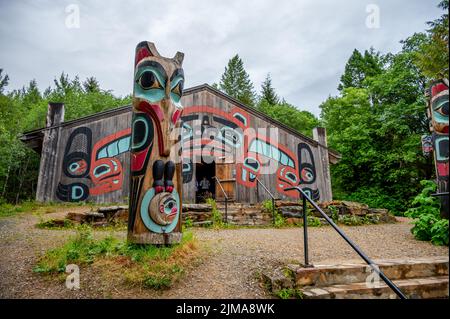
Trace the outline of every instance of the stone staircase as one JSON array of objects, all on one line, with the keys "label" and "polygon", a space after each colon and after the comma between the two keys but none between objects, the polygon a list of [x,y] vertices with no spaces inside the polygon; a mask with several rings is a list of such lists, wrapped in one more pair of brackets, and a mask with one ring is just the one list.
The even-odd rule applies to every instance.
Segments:
[{"label": "stone staircase", "polygon": [[[347,264],[318,264],[311,268],[306,268],[294,264],[283,267],[279,267],[262,275],[267,287],[274,293],[283,289],[295,289],[299,290],[304,299],[388,299],[397,298],[396,294],[383,282],[381,278],[377,281],[373,280],[376,274],[371,274],[371,269],[365,263],[349,263]],[[448,256],[408,260],[403,259],[389,260],[376,260],[375,262],[388,278],[392,280],[409,299],[449,298],[449,280],[448,273],[449,260]]]}]

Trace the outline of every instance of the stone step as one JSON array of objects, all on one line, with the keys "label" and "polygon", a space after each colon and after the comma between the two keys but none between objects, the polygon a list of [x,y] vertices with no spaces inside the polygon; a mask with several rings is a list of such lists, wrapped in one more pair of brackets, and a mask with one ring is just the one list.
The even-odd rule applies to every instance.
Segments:
[{"label": "stone step", "polygon": [[[342,264],[317,264],[310,268],[306,268],[293,264],[285,266],[280,266],[262,273],[262,278],[269,290],[274,293],[284,289],[295,289],[303,293],[303,298],[334,298],[338,299],[357,298],[396,298],[395,294],[380,278],[377,283],[379,285],[373,288],[375,275],[365,263],[344,263]],[[441,298],[448,297],[449,293],[448,289],[449,259],[448,255],[434,257],[410,259],[387,259],[374,261],[383,273],[391,280],[398,285],[402,292],[410,298]]]},{"label": "stone step", "polygon": [[[357,283],[332,285],[324,287],[309,287],[302,289],[302,295],[304,299],[394,299],[399,297],[382,281],[378,285],[370,287],[364,282]],[[406,296],[410,299],[425,299],[448,298],[449,294],[449,280],[448,276],[434,276],[432,277],[417,278],[398,280],[393,281]]]},{"label": "stone step", "polygon": [[[287,266],[294,274],[295,285],[298,287],[313,285],[317,287],[339,284],[348,284],[352,283],[363,282],[371,272],[371,268],[367,264],[359,263],[348,263],[350,264],[328,265],[316,265],[312,268],[304,268],[293,265]],[[380,260],[374,261],[385,275],[391,280],[416,278],[434,276],[441,276],[448,275],[449,257],[433,257],[431,258],[409,260],[402,259]]]}]

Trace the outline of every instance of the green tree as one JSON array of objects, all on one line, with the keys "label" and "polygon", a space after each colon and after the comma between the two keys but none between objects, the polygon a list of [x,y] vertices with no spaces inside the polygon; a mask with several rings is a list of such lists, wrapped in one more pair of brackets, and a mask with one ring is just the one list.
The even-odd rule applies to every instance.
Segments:
[{"label": "green tree", "polygon": [[[367,203],[372,206],[388,208],[396,212],[403,212],[419,188],[419,181],[430,177],[432,173],[432,164],[430,159],[424,157],[421,151],[420,140],[422,134],[428,133],[428,126],[426,116],[424,94],[426,79],[413,62],[415,42],[421,42],[416,38],[404,43],[403,50],[397,54],[389,54],[378,57],[387,66],[376,74],[363,79],[363,87],[352,87],[344,88],[340,96],[330,98],[321,105],[321,117],[328,131],[329,145],[341,152],[343,157],[340,163],[332,167],[333,186],[336,196]],[[360,83],[359,73],[355,73],[356,79],[349,79],[349,83]]]},{"label": "green tree", "polygon": [[376,75],[381,73],[383,65],[382,59],[379,53],[375,52],[373,48],[369,49],[371,50],[366,50],[363,55],[355,48],[347,63],[345,67],[344,73],[341,77],[339,87],[338,85],[338,90],[341,91],[346,88],[352,87],[363,88],[365,79]]},{"label": "green tree", "polygon": [[307,136],[312,136],[312,129],[317,126],[319,126],[319,120],[311,113],[307,111],[301,111],[294,106],[284,101],[278,104],[271,104],[263,98],[258,105],[258,109],[265,114],[273,119],[277,120],[290,127]]},{"label": "green tree", "polygon": [[3,69],[0,69],[0,92],[1,94],[6,86],[7,86],[9,82],[9,78],[7,74],[4,76],[2,75],[3,71]]},{"label": "green tree", "polygon": [[431,28],[427,32],[427,38],[421,45],[415,56],[415,62],[422,71],[424,75],[432,79],[447,78],[449,77],[449,17],[448,13],[449,7],[449,0],[444,0],[437,6],[445,11],[440,18],[433,21],[428,22],[428,24]]},{"label": "green tree", "polygon": [[263,100],[267,101],[270,105],[274,105],[279,103],[279,99],[272,85],[272,80],[269,72],[266,77],[264,81],[261,86],[261,100]]},{"label": "green tree", "polygon": [[220,89],[229,95],[235,98],[240,101],[245,105],[254,106],[255,104],[255,98],[254,87],[247,72],[245,71],[243,62],[239,56],[240,55],[236,55],[230,59],[221,78],[219,85]]},{"label": "green tree", "polygon": [[22,200],[34,198],[37,182],[37,176],[39,169],[39,155],[24,145],[18,138],[25,131],[45,126],[48,103],[51,101],[64,103],[66,108],[65,119],[68,120],[77,118],[101,111],[130,103],[130,96],[122,98],[114,96],[111,92],[96,88],[92,77],[86,81],[92,86],[87,91],[85,85],[81,84],[78,77],[71,79],[67,74],[63,73],[54,82],[54,88],[50,87],[41,93],[35,80],[30,81],[26,87],[9,92],[5,92],[8,83],[7,76],[2,77],[0,72],[0,82],[2,86],[0,93],[0,202],[6,201],[15,203]]},{"label": "green tree", "polygon": [[95,77],[88,77],[83,83],[83,88],[86,93],[89,93],[100,92],[100,87],[98,82]]}]

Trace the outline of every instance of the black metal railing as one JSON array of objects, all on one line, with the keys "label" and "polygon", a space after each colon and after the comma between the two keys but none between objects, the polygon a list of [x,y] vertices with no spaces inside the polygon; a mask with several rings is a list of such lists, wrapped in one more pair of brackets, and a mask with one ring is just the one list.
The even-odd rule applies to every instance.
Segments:
[{"label": "black metal railing", "polygon": [[304,192],[301,188],[297,186],[297,187],[286,188],[285,191],[293,190],[297,190],[301,195],[303,202],[304,239],[305,259],[305,267],[312,267],[309,263],[308,248],[307,221],[307,200],[322,216],[338,233],[355,251],[380,277],[397,295],[401,299],[406,299],[406,297],[398,287],[388,278],[386,276],[364,252],[343,232],[323,210]]},{"label": "black metal railing", "polygon": [[228,202],[229,198],[221,183],[220,179],[215,176],[212,178],[215,179],[217,182],[221,190],[224,195],[225,203],[225,223],[228,223]]},{"label": "black metal railing", "polygon": [[268,193],[271,198],[272,202],[272,220],[274,226],[275,224],[275,210],[276,212],[275,201],[277,200],[266,186],[257,178],[256,179],[257,183],[262,186],[264,190]]}]

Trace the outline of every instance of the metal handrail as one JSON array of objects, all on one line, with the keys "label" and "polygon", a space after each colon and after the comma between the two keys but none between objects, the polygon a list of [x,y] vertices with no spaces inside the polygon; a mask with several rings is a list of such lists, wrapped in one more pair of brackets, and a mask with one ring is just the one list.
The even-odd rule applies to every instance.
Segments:
[{"label": "metal handrail", "polygon": [[276,199],[267,187],[256,177],[256,180],[263,188],[269,195],[271,197],[272,203],[272,217],[273,225],[275,225],[275,201]]},{"label": "metal handrail", "polygon": [[307,200],[338,233],[356,252],[380,277],[401,299],[407,299],[400,289],[378,268],[380,267],[374,267],[375,263],[343,232],[323,210],[299,187],[297,185],[296,187],[286,188],[285,191],[293,190],[297,190],[302,195],[303,203],[304,230],[305,242],[304,240],[305,250],[305,262],[306,266],[309,266],[308,260],[307,249],[308,244],[307,239],[307,217],[306,219],[307,211],[306,202]]},{"label": "metal handrail", "polygon": [[214,178],[218,183],[219,186],[221,190],[224,195],[225,199],[225,223],[228,223],[228,202],[229,198],[221,183],[220,179],[215,176],[213,176],[213,180]]}]

